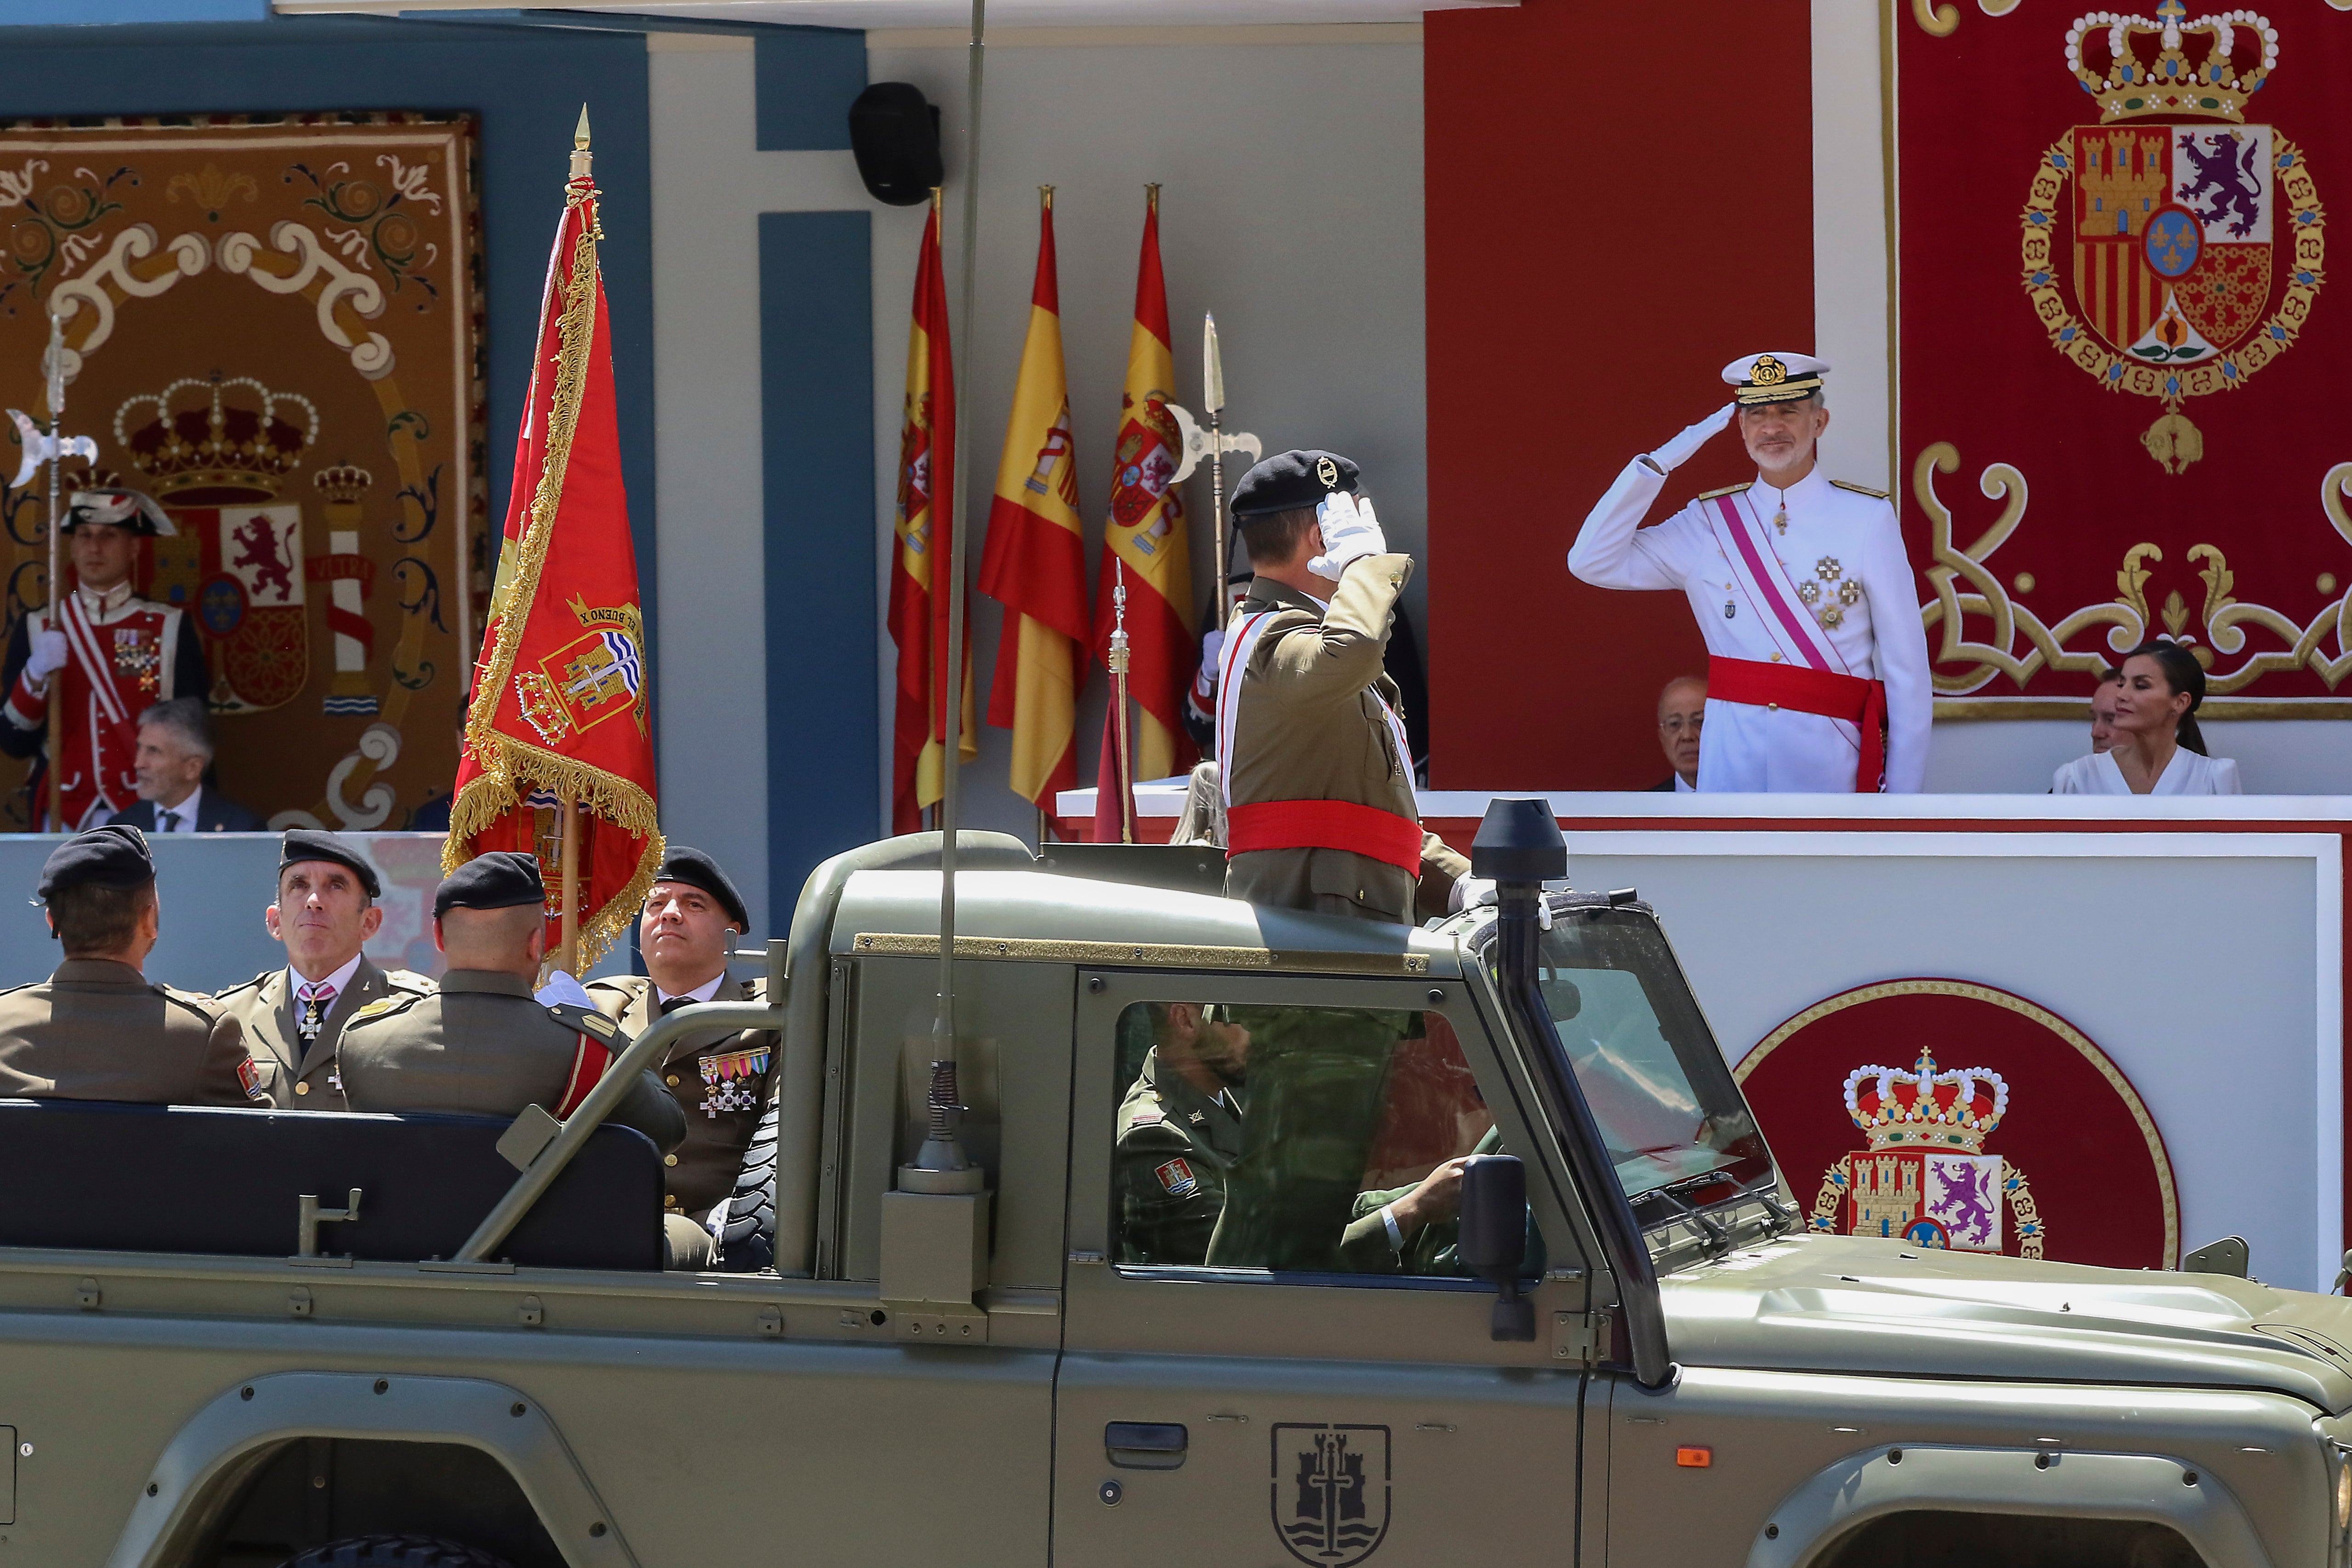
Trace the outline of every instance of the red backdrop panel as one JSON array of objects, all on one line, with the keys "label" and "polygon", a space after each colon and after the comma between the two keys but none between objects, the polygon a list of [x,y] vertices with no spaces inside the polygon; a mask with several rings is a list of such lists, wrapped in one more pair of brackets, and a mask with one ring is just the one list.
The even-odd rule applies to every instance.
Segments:
[{"label": "red backdrop panel", "polygon": [[[2174,636],[2198,652],[2221,712],[2262,703],[2275,716],[2342,714],[2340,679],[2352,669],[2339,620],[2352,577],[2342,378],[2352,347],[2352,307],[2325,268],[2326,207],[2352,191],[2352,125],[2339,94],[2352,60],[2352,17],[2320,0],[2279,0],[2264,6],[2274,37],[2244,24],[2231,30],[2231,68],[2260,85],[2248,95],[2133,87],[2108,99],[2086,90],[2067,59],[2074,12],[2025,5],[1996,18],[1963,5],[1948,37],[1935,37],[1897,8],[1901,503],[1914,562],[1934,566],[1933,511],[1916,491],[1922,458],[1948,458],[1936,491],[1950,518],[1944,574],[1971,649],[1943,649],[1948,626],[1930,628],[1939,694],[1995,717],[2028,711],[2021,703],[2087,697],[2100,663],[2147,635]],[[2175,63],[2203,72],[2218,39],[2210,18],[2192,15]],[[2124,43],[2138,69],[2164,79],[2160,36],[2132,27]],[[2114,62],[2104,26],[2079,50],[2101,85]]]},{"label": "red backdrop panel", "polygon": [[[1810,350],[1813,339],[1810,6],[1795,0],[1707,9],[1702,25],[1663,27],[1654,11],[1529,0],[1517,8],[1432,12],[1425,26],[1430,688],[1433,784],[1447,789],[1645,787],[1667,773],[1655,737],[1655,698],[1667,679],[1704,668],[1704,647],[1681,595],[1597,591],[1570,578],[1563,559],[1583,516],[1624,464],[1726,400],[1717,372],[1736,354],[1768,348]],[[1720,440],[1675,475],[1654,515],[1663,519],[1697,492],[1753,476],[1736,442]]]}]

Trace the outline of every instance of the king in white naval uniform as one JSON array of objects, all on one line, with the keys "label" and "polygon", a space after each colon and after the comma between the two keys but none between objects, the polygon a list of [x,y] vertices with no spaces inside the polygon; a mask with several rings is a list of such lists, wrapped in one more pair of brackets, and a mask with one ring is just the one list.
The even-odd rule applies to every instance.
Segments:
[{"label": "king in white naval uniform", "polygon": [[[1738,359],[1722,372],[1736,400],[1627,467],[1587,518],[1567,560],[1572,574],[1597,587],[1685,592],[1710,651],[1706,726],[1696,788],[1709,792],[1916,792],[1922,787],[1932,715],[1927,652],[1916,590],[1895,514],[1884,493],[1825,478],[1816,465],[1815,445],[1831,418],[1821,390],[1827,365],[1809,356],[1771,353]],[[1655,528],[1638,529],[1671,472],[1730,422],[1736,410],[1743,440],[1759,469],[1758,480],[1700,497]]]}]

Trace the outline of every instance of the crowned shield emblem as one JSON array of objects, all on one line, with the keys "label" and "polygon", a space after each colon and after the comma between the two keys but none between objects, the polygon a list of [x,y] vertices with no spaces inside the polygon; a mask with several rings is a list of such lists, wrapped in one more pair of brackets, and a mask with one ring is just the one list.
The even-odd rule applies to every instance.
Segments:
[{"label": "crowned shield emblem", "polygon": [[2046,1230],[2022,1173],[1982,1146],[2008,1112],[2011,1089],[2001,1075],[1988,1068],[1939,1069],[1931,1051],[1923,1049],[1910,1070],[1874,1065],[1854,1068],[1843,1084],[1846,1112],[1869,1137],[1870,1148],[1847,1154],[1826,1172],[1813,1210],[1814,1229],[1907,1240],[1920,1247],[1993,1253],[2004,1251],[2003,1207],[2013,1212],[2018,1256],[2042,1258]]},{"label": "crowned shield emblem", "polygon": [[1272,1512],[1276,1531],[1291,1555],[1312,1568],[1348,1568],[1372,1556],[1385,1536],[1390,1516],[1389,1428],[1381,1425],[1278,1424],[1273,1428]]},{"label": "crowned shield emblem", "polygon": [[2057,349],[2110,391],[2158,400],[2164,409],[2140,440],[2167,473],[2179,474],[2204,456],[2202,436],[2182,409],[2190,398],[2236,389],[2296,339],[2322,284],[2323,215],[2305,157],[2274,125],[2246,123],[2245,106],[2279,62],[2278,31],[2249,12],[2189,18],[2180,0],[2165,0],[2155,17],[2084,16],[2067,32],[2066,64],[2101,109],[2099,124],[2077,126],[2042,156],[2023,216],[2023,278],[2032,308]]}]

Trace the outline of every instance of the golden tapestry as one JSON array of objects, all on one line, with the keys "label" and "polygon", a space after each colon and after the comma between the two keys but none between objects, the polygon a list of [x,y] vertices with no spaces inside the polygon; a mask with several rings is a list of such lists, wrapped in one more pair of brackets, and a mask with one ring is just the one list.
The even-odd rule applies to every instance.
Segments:
[{"label": "golden tapestry", "polygon": [[[0,405],[48,427],[44,366],[53,313],[63,319],[64,434],[95,439],[97,463],[68,461],[65,489],[97,479],[147,489],[174,520],[178,535],[142,542],[138,591],[189,612],[207,654],[220,790],[280,826],[399,830],[424,803],[448,793],[487,581],[483,307],[474,122],[469,116],[339,114],[8,124],[0,136]],[[0,489],[5,532],[5,630],[47,598],[48,475]],[[0,828],[21,830],[32,818],[22,763],[0,758]],[[16,472],[18,452],[0,449],[0,480]]]}]

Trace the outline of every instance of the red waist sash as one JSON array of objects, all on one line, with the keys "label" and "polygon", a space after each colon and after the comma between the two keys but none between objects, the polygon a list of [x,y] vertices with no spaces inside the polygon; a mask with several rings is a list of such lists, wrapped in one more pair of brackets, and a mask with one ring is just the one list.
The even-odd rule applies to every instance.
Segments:
[{"label": "red waist sash", "polygon": [[1418,823],[1385,810],[1359,804],[1328,800],[1292,800],[1233,805],[1228,808],[1227,858],[1242,853],[1272,849],[1328,848],[1351,852],[1394,866],[1417,878],[1420,873],[1423,835]]},{"label": "red waist sash", "polygon": [[1885,768],[1885,689],[1882,681],[1792,665],[1710,656],[1707,696],[1714,700],[1810,713],[1854,723],[1860,729],[1861,753],[1854,784],[1857,793],[1879,793],[1883,788]]}]

